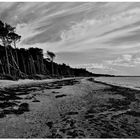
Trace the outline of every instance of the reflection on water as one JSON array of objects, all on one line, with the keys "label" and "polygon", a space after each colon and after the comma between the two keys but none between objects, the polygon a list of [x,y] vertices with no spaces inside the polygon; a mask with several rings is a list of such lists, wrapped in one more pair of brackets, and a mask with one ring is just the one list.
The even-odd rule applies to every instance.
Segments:
[{"label": "reflection on water", "polygon": [[100,78],[95,78],[95,80],[105,82],[111,84],[113,84],[121,86],[125,86],[135,88],[139,88],[140,90],[140,77],[98,77]]}]

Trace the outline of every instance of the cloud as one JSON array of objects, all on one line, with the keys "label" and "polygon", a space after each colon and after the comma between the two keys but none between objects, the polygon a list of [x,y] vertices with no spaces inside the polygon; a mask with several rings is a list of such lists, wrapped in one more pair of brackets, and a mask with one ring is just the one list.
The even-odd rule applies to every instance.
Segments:
[{"label": "cloud", "polygon": [[106,73],[113,74],[120,73],[120,71],[112,67],[107,65],[108,64],[98,63],[91,63],[87,64],[81,64],[73,66],[77,68],[77,67],[80,68],[85,68],[89,71],[94,72],[92,73],[97,73],[108,74]]},{"label": "cloud", "polygon": [[106,32],[105,32],[98,37],[100,37],[105,36],[110,34],[115,33],[120,31],[129,30],[133,28],[139,27],[140,25],[140,21],[138,21],[136,22],[131,24],[130,22],[128,25],[125,25],[111,30]]},{"label": "cloud", "polygon": [[100,69],[105,69],[106,67],[102,64],[96,63],[92,63],[90,64],[85,64],[77,65],[77,67],[83,67],[89,69],[95,69],[93,68]]},{"label": "cloud", "polygon": [[131,45],[138,43],[139,43],[140,29],[136,29],[136,30],[128,32],[127,35],[118,36],[113,38],[108,41],[106,41],[107,44],[116,45],[114,46],[119,45],[128,45],[133,44]]},{"label": "cloud", "polygon": [[[57,45],[57,42],[63,46],[73,49],[77,47],[78,49],[82,48],[83,50],[85,45],[90,49],[93,43],[101,46],[103,42],[109,39],[110,37],[106,38],[98,37],[100,35],[105,33],[112,29],[117,28],[121,28],[122,25],[125,26],[134,22],[137,21],[137,17],[139,14],[140,9],[136,7],[139,5],[134,3],[132,4],[128,3],[124,3],[124,5],[120,3],[63,3],[35,3],[37,2],[31,3],[21,3],[9,3],[6,9],[2,12],[1,16],[6,20],[11,23],[16,25],[18,27],[20,23],[28,25],[23,27],[25,29],[21,28],[22,41],[21,45],[33,45],[45,43],[53,43]],[[30,37],[27,32],[23,32],[22,30],[29,31],[29,27],[31,32]]]},{"label": "cloud", "polygon": [[1,19],[10,24],[16,27],[16,31],[22,36],[21,41],[18,45],[18,47],[41,47],[44,51],[49,50],[56,52],[58,56],[56,61],[69,63],[71,65],[80,65],[89,69],[93,71],[110,73],[111,72],[115,73],[116,72],[127,71],[126,68],[132,68],[135,66],[139,67],[139,55],[135,56],[140,47],[139,39],[140,33],[140,3],[119,3],[105,2],[101,3],[89,2],[79,2],[81,3],[73,2],[55,2],[51,3],[43,2],[30,2],[32,3],[22,2],[13,3],[7,2],[9,3],[0,3],[0,15]]},{"label": "cloud", "polygon": [[140,56],[136,56],[133,54],[134,55],[126,54],[124,55],[123,55],[114,60],[109,60],[105,61],[106,63],[113,66],[114,65],[124,67],[137,67],[135,66],[140,65]]},{"label": "cloud", "polygon": [[101,63],[90,63],[88,64],[83,64],[75,65],[75,67],[81,68],[85,68],[89,70],[99,69],[104,70],[114,70],[114,69],[105,65]]},{"label": "cloud", "polygon": [[[63,4],[57,3],[53,3],[55,4],[50,3],[50,7],[48,7],[49,11],[45,13],[47,14],[43,16],[39,21],[35,20],[36,21],[36,25],[34,27],[33,25],[34,29],[41,32],[36,35],[34,35],[34,36],[22,41],[23,44],[30,44],[32,45],[36,43],[41,43],[48,42],[46,43],[53,42],[61,41],[61,35],[64,30],[68,30],[74,23],[79,21],[83,15],[84,12],[87,11],[89,6],[93,4],[91,3],[79,3],[79,5],[76,3],[61,3]],[[45,9],[40,9],[40,11],[44,10]],[[62,9],[59,8],[62,7]],[[36,26],[38,25],[39,27]],[[67,10],[66,8],[67,6]],[[55,8],[57,9],[54,9]],[[58,11],[59,10],[61,11]],[[31,24],[32,26],[32,23]]]}]

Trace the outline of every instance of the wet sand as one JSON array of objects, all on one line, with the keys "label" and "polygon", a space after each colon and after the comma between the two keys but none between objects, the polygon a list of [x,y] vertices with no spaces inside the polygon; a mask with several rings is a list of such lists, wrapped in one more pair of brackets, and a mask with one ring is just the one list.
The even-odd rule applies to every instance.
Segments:
[{"label": "wet sand", "polygon": [[75,78],[69,79],[37,84],[37,83],[27,85],[22,85],[12,88],[13,87],[8,87],[1,89],[0,93],[0,138],[140,138],[140,91],[135,90],[107,84],[99,82],[94,81],[93,78]]}]

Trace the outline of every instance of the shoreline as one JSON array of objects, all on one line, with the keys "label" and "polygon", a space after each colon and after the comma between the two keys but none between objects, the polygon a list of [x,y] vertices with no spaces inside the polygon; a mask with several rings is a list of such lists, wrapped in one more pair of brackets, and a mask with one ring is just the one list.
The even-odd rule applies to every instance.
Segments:
[{"label": "shoreline", "polygon": [[[14,88],[9,88],[5,89],[4,95],[6,95],[5,98],[12,94],[11,99],[3,102],[2,97],[0,97],[1,108],[0,109],[0,137],[3,138],[140,138],[140,114],[139,110],[140,106],[140,100],[139,91],[132,89],[95,81],[94,82],[93,78],[88,77],[88,78],[69,79],[65,80],[61,79],[59,81],[55,81],[42,84],[36,84],[25,86],[21,86]],[[28,103],[28,108],[22,108],[25,110],[20,110],[23,103],[27,105]]]},{"label": "shoreline", "polygon": [[131,86],[121,85],[117,84],[113,83],[115,84],[107,82],[106,82],[93,78],[94,80],[94,82],[99,83],[100,83],[107,85],[114,86],[118,87],[131,89],[140,91],[140,88],[138,88]]},{"label": "shoreline", "polygon": [[0,90],[9,88],[15,88],[19,86],[31,86],[50,83],[62,81],[66,80],[77,79],[86,78],[93,79],[90,81],[94,82],[99,83],[106,85],[118,87],[129,89],[136,90],[138,90],[139,92],[140,88],[138,88],[131,86],[121,85],[113,83],[106,82],[101,80],[95,79],[98,77],[68,77],[70,78],[55,79],[46,79],[40,80],[24,79],[25,80],[20,79],[16,81],[6,80],[0,80]]},{"label": "shoreline", "polygon": [[15,88],[19,86],[24,86],[22,87],[27,86],[31,86],[50,83],[62,81],[66,80],[77,79],[87,78],[92,79],[91,81],[93,82],[100,83],[105,85],[114,86],[118,87],[131,89],[136,90],[138,90],[139,92],[140,88],[135,88],[137,87],[123,85],[115,84],[111,83],[96,79],[96,77],[68,77],[70,78],[55,79],[46,79],[40,80],[24,79],[25,80],[20,79],[16,81],[6,80],[0,80],[0,90],[9,88]]}]

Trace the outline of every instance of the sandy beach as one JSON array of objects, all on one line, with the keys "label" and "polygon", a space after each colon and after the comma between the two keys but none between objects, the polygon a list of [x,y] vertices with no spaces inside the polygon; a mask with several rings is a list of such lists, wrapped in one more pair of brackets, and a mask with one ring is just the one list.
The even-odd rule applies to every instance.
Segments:
[{"label": "sandy beach", "polygon": [[3,84],[0,91],[0,138],[140,138],[140,91],[128,88],[116,86],[94,81],[94,78],[70,78],[68,79],[64,79],[54,80],[39,82],[31,82],[19,84],[18,83],[13,86]]}]

